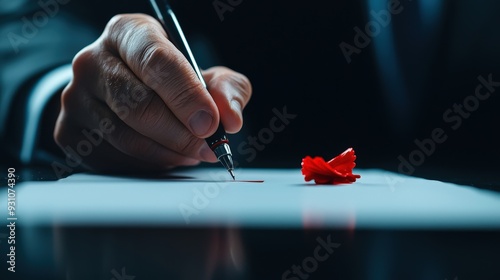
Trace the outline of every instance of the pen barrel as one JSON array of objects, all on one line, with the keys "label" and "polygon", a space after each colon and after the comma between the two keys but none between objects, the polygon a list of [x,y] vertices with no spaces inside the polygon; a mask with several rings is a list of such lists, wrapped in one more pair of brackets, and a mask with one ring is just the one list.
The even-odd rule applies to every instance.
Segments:
[{"label": "pen barrel", "polygon": [[[156,14],[158,19],[163,26],[167,34],[168,38],[174,45],[186,58],[191,65],[204,87],[207,88],[207,87],[200,70],[196,62],[178,21],[167,0],[149,0]],[[213,135],[205,139],[210,148],[211,148],[220,160],[222,158],[224,162],[221,161],[226,168],[232,169],[231,151],[228,145],[229,141],[225,133],[222,123],[220,122],[217,130]]]},{"label": "pen barrel", "polygon": [[187,41],[180,25],[168,1],[166,0],[150,0],[151,3],[155,11],[158,16],[158,19],[163,26],[167,34],[168,38],[173,44],[186,58],[192,67],[198,77],[205,88],[207,88],[206,84],[203,78],[201,71],[198,66]]},{"label": "pen barrel", "polygon": [[209,147],[213,150],[223,143],[229,143],[229,141],[225,133],[225,129],[223,128],[222,123],[219,123],[219,125],[217,131],[211,136],[205,139]]}]

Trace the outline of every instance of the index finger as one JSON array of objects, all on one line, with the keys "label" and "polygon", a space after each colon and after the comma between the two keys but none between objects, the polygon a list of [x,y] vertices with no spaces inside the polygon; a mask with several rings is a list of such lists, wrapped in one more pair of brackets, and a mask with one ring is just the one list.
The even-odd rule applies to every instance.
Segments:
[{"label": "index finger", "polygon": [[217,107],[212,97],[203,86],[188,61],[167,38],[166,34],[159,22],[150,16],[138,14],[118,15],[111,20],[106,29],[105,43],[108,48],[118,54],[136,76],[146,85],[155,91],[167,106],[184,125],[197,137],[206,138],[216,131],[219,121],[219,115]]}]

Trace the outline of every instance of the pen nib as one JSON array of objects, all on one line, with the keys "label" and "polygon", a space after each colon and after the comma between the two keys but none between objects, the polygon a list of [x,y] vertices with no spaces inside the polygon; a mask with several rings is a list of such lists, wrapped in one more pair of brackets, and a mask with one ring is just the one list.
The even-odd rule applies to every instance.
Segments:
[{"label": "pen nib", "polygon": [[231,151],[228,144],[227,143],[223,143],[215,148],[214,152],[220,162],[230,174],[233,179],[234,180],[235,180],[234,171],[234,163],[232,157]]}]

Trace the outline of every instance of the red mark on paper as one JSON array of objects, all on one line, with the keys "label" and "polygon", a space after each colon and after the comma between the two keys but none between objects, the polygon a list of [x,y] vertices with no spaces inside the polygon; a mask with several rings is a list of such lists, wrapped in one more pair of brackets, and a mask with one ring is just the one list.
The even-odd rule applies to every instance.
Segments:
[{"label": "red mark on paper", "polygon": [[227,180],[227,182],[236,182],[251,183],[262,183],[265,181],[263,180]]},{"label": "red mark on paper", "polygon": [[352,171],[355,166],[355,161],[356,157],[355,152],[352,148],[348,148],[346,151],[327,162],[321,157],[313,157],[307,156],[302,159],[302,173],[305,177],[305,181],[309,181],[314,180],[316,184],[347,184],[355,182],[361,176],[352,173]]}]

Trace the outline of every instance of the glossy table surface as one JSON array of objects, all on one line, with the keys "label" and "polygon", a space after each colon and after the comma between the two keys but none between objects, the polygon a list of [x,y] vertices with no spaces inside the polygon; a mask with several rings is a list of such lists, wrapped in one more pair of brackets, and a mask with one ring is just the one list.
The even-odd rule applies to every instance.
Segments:
[{"label": "glossy table surface", "polygon": [[[50,181],[42,171],[32,175],[43,180],[27,180],[28,175],[19,168],[16,187],[15,274],[7,271],[7,255],[10,251],[5,238],[13,233],[0,230],[0,279],[137,279],[209,279],[213,280],[242,279],[500,279],[500,192],[468,186],[406,176],[377,169],[354,169],[362,177],[352,185],[318,185],[305,181],[299,169],[239,169],[236,173],[238,181],[233,182],[225,170],[218,168],[178,169],[169,174],[142,177],[108,176],[83,173],[75,174],[63,179]],[[1,188],[0,201],[8,200],[6,188]]]}]

